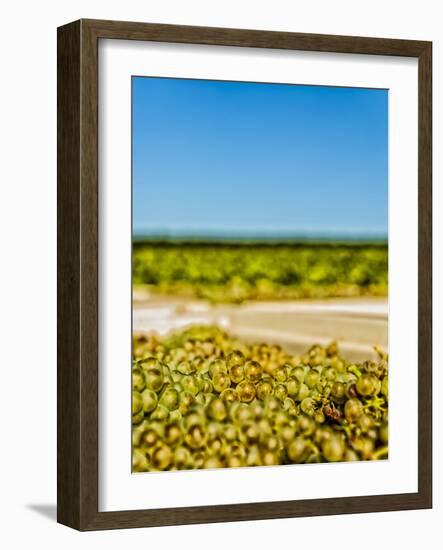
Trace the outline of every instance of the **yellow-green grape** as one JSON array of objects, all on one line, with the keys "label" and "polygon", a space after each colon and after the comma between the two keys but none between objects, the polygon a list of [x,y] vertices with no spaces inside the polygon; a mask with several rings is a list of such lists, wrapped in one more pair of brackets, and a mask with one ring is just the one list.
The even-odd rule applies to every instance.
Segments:
[{"label": "yellow-green grape", "polygon": [[305,372],[305,368],[299,365],[300,366],[297,366],[291,370],[291,375],[295,377],[300,383],[304,382]]},{"label": "yellow-green grape", "polygon": [[320,379],[320,375],[316,370],[312,369],[310,369],[306,374],[304,379],[304,383],[309,387],[307,388],[314,388],[318,383]]},{"label": "yellow-green grape", "polygon": [[165,428],[165,433],[164,437],[166,442],[169,446],[174,447],[182,443],[184,435],[182,430],[179,424],[175,423],[170,423]]},{"label": "yellow-green grape", "polygon": [[140,441],[140,445],[147,448],[152,448],[161,442],[164,431],[163,427],[156,423],[151,423],[143,432]]},{"label": "yellow-green grape", "polygon": [[262,464],[261,456],[259,447],[257,446],[254,446],[250,447],[247,454],[246,461],[247,466],[261,466]]},{"label": "yellow-green grape", "polygon": [[135,415],[141,411],[142,411],[143,407],[143,400],[141,394],[137,391],[133,391],[132,394],[132,414]]},{"label": "yellow-green grape", "polygon": [[334,381],[335,380],[337,375],[337,371],[333,368],[331,367],[327,367],[322,370],[322,377],[323,377],[330,382]]},{"label": "yellow-green grape", "polygon": [[357,425],[361,432],[365,434],[371,431],[374,426],[374,422],[372,418],[366,414],[363,414],[363,415],[359,417],[357,421]]},{"label": "yellow-green grape", "polygon": [[197,394],[195,398],[195,402],[204,406],[204,407],[208,405],[208,404],[212,399],[214,394],[210,393],[205,393],[201,392]]},{"label": "yellow-green grape", "polygon": [[302,401],[310,395],[310,391],[308,387],[305,383],[301,383],[299,392],[296,398],[296,400],[301,402]]},{"label": "yellow-green grape", "polygon": [[233,388],[226,388],[221,392],[220,396],[223,401],[227,402],[231,402],[238,401],[239,397],[237,391]]},{"label": "yellow-green grape", "polygon": [[376,391],[377,387],[377,379],[373,375],[369,374],[362,374],[358,379],[356,383],[356,389],[358,393],[362,396],[367,396],[374,395]]},{"label": "yellow-green grape", "polygon": [[286,386],[282,384],[277,384],[274,389],[274,396],[281,401],[284,401],[288,396],[288,392]]},{"label": "yellow-green grape", "polygon": [[181,382],[184,389],[186,391],[190,393],[195,396],[200,390],[200,385],[196,376],[194,375],[184,375]]},{"label": "yellow-green grape", "polygon": [[386,444],[388,443],[389,436],[388,435],[388,422],[387,424],[386,422],[382,424],[379,430],[379,435],[380,441]]},{"label": "yellow-green grape", "polygon": [[143,406],[144,413],[147,414],[153,411],[156,407],[158,403],[158,400],[157,395],[154,391],[147,389],[145,389],[141,394]]},{"label": "yellow-green grape", "polygon": [[242,425],[241,433],[244,437],[245,442],[248,446],[259,441],[260,435],[260,431],[258,426],[253,422]]},{"label": "yellow-green grape", "polygon": [[315,422],[318,424],[322,424],[324,423],[326,419],[325,415],[321,409],[319,409],[315,411],[314,417],[313,417]]},{"label": "yellow-green grape", "polygon": [[236,384],[240,383],[243,379],[244,381],[245,375],[244,366],[235,364],[230,368],[229,373],[230,379]]},{"label": "yellow-green grape", "polygon": [[145,379],[144,374],[142,370],[138,368],[133,368],[132,373],[132,386],[133,390],[140,392],[145,388]]},{"label": "yellow-green grape", "polygon": [[236,423],[241,425],[244,424],[248,423],[252,421],[254,416],[252,411],[251,408],[244,403],[241,403],[239,407],[236,410],[234,420]]},{"label": "yellow-green grape", "polygon": [[191,407],[194,402],[195,397],[192,393],[187,391],[183,391],[183,392],[179,394],[179,405],[178,409],[182,415],[187,413]]},{"label": "yellow-green grape", "polygon": [[333,462],[342,461],[345,450],[345,444],[342,438],[338,435],[334,435],[329,438],[323,442],[321,449],[324,457],[328,462]]},{"label": "yellow-green grape", "polygon": [[291,462],[296,463],[301,463],[307,458],[309,451],[309,447],[307,442],[304,438],[299,436],[294,439],[289,445],[287,449],[287,453],[289,458]]},{"label": "yellow-green grape", "polygon": [[174,410],[169,412],[169,421],[172,423],[180,423],[182,420],[182,416],[181,412],[177,409]]},{"label": "yellow-green grape", "polygon": [[216,391],[220,393],[224,390],[230,387],[231,381],[228,374],[225,372],[216,372],[212,378],[213,386]]},{"label": "yellow-green grape", "polygon": [[147,421],[144,419],[141,423],[133,427],[132,434],[132,443],[133,447],[138,447],[140,444],[141,438],[143,433],[147,426]]},{"label": "yellow-green grape", "polygon": [[309,416],[305,415],[301,415],[297,420],[297,428],[298,432],[302,434],[302,435],[309,436],[313,434],[316,428],[316,424],[314,420]]},{"label": "yellow-green grape", "polygon": [[228,368],[231,369],[235,366],[243,366],[245,362],[245,358],[242,352],[238,350],[234,350],[236,351],[233,351],[228,355],[226,360]]},{"label": "yellow-green grape", "polygon": [[204,426],[199,424],[195,424],[189,428],[186,434],[185,438],[185,442],[187,446],[193,449],[199,449],[206,446],[207,437],[205,431]]},{"label": "yellow-green grape", "polygon": [[277,368],[274,373],[274,378],[280,383],[285,383],[288,377],[289,370],[288,366],[284,365]]},{"label": "yellow-green grape", "polygon": [[162,364],[160,360],[158,358],[154,357],[150,357],[146,358],[142,361],[140,363],[141,368],[146,371],[152,369],[152,368],[157,369],[162,369]]},{"label": "yellow-green grape", "polygon": [[243,461],[242,457],[235,455],[233,455],[228,457],[227,467],[232,468],[236,468],[245,466],[244,459]]},{"label": "yellow-green grape", "polygon": [[204,393],[212,393],[213,389],[213,384],[210,378],[205,376],[200,379],[201,382],[200,387],[200,391]]},{"label": "yellow-green grape", "polygon": [[143,411],[141,411],[134,415],[132,415],[132,423],[133,425],[137,425],[141,423],[144,419],[144,415]]},{"label": "yellow-green grape", "polygon": [[225,361],[221,359],[217,359],[213,361],[212,361],[209,366],[209,374],[212,379],[214,379],[215,374],[227,374],[227,366]]},{"label": "yellow-green grape", "polygon": [[283,425],[280,430],[279,434],[281,439],[285,445],[287,445],[291,443],[295,437],[295,428],[289,425]]},{"label": "yellow-green grape", "polygon": [[173,370],[172,372],[171,370],[171,376],[173,383],[180,383],[183,377],[183,375],[179,372],[177,370]]},{"label": "yellow-green grape", "polygon": [[170,448],[166,445],[162,445],[153,451],[151,460],[153,468],[157,470],[166,470],[170,465],[172,461],[173,456]]},{"label": "yellow-green grape", "polygon": [[276,413],[280,408],[280,403],[278,399],[274,396],[272,395],[268,397],[267,397],[265,401],[265,410],[268,415],[272,415]]},{"label": "yellow-green grape", "polygon": [[348,448],[346,448],[343,458],[344,461],[351,461],[353,462],[361,460],[355,450]]},{"label": "yellow-green grape", "polygon": [[237,434],[237,429],[234,425],[230,424],[226,424],[224,428],[223,434],[225,439],[230,442],[235,441],[237,437],[238,433]]},{"label": "yellow-green grape", "polygon": [[384,397],[388,398],[388,376],[385,376],[382,381],[381,388],[381,392],[384,396]]},{"label": "yellow-green grape", "polygon": [[280,464],[280,458],[278,453],[267,450],[263,453],[262,460],[263,465],[267,466],[271,466]]},{"label": "yellow-green grape", "polygon": [[176,370],[183,375],[188,375],[192,374],[196,372],[195,366],[192,362],[188,361],[182,361],[182,362],[178,364]]},{"label": "yellow-green grape", "polygon": [[179,394],[176,389],[172,388],[167,388],[161,396],[160,403],[168,409],[168,412],[178,408],[179,404]]},{"label": "yellow-green grape", "polygon": [[254,384],[248,381],[244,380],[238,384],[236,389],[240,400],[245,403],[249,403],[253,401],[255,397],[256,393]]},{"label": "yellow-green grape", "polygon": [[262,375],[263,370],[261,365],[256,361],[248,361],[245,366],[245,376],[246,380],[253,383],[254,384],[260,380]]},{"label": "yellow-green grape", "polygon": [[168,419],[169,417],[169,409],[163,405],[162,404],[158,404],[157,406],[151,414],[150,418],[153,420],[163,421]]},{"label": "yellow-green grape", "polygon": [[300,404],[300,408],[303,412],[309,416],[313,416],[315,413],[315,403],[313,399],[309,397],[306,397]]},{"label": "yellow-green grape", "polygon": [[192,460],[192,456],[190,450],[184,446],[178,446],[174,451],[173,460],[173,464],[178,470],[187,469],[191,469],[193,461]]},{"label": "yellow-green grape", "polygon": [[210,402],[207,408],[207,412],[210,418],[219,422],[223,421],[226,417],[226,410],[224,402],[221,398],[216,397]]},{"label": "yellow-green grape", "polygon": [[146,387],[149,389],[158,393],[163,386],[164,380],[164,376],[161,368],[152,367],[145,371]]},{"label": "yellow-green grape", "polygon": [[346,420],[351,423],[356,421],[363,413],[363,406],[360,400],[356,398],[352,398],[347,400],[344,407],[344,412]]},{"label": "yellow-green grape", "polygon": [[301,384],[300,383],[298,379],[294,376],[290,376],[286,381],[286,385],[288,396],[292,398],[296,398],[299,393]]},{"label": "yellow-green grape", "polygon": [[331,394],[335,402],[340,403],[345,399],[346,395],[346,386],[343,382],[335,381],[333,385],[331,390]]},{"label": "yellow-green grape", "polygon": [[337,356],[339,352],[339,350],[338,345],[336,341],[332,341],[326,348],[326,355],[329,357]]},{"label": "yellow-green grape", "polygon": [[201,375],[207,374],[209,371],[209,367],[208,363],[204,358],[200,356],[196,356],[192,361],[193,366],[194,368],[194,372],[196,372]]},{"label": "yellow-green grape", "polygon": [[219,458],[216,456],[211,456],[207,458],[206,458],[203,465],[203,468],[208,469],[212,469],[221,468],[223,465]]},{"label": "yellow-green grape", "polygon": [[353,440],[353,445],[354,449],[360,453],[361,457],[365,460],[369,460],[374,449],[374,441],[370,438],[366,436],[359,436]]},{"label": "yellow-green grape", "polygon": [[271,395],[273,390],[273,386],[271,382],[265,379],[259,382],[256,387],[256,392],[257,398],[263,401],[269,396]]},{"label": "yellow-green grape", "polygon": [[134,447],[132,454],[132,472],[143,472],[149,470],[149,462],[146,453],[139,449]]},{"label": "yellow-green grape", "polygon": [[345,361],[339,357],[337,356],[332,356],[329,361],[329,365],[335,369],[338,373],[342,373],[345,372],[346,368]]}]

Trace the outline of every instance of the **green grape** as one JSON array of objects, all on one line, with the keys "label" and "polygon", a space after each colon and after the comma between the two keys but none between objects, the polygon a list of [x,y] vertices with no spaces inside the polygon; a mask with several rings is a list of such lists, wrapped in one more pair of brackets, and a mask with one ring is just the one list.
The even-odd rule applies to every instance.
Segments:
[{"label": "green grape", "polygon": [[228,402],[234,402],[239,400],[239,397],[237,391],[233,388],[226,388],[221,392],[220,396],[223,401]]},{"label": "green grape", "polygon": [[154,450],[152,454],[152,465],[154,469],[159,470],[166,470],[172,461],[173,457],[171,450],[167,445],[162,445]]},{"label": "green grape", "polygon": [[296,396],[296,400],[301,402],[302,401],[310,395],[310,391],[307,385],[303,383],[301,383],[299,392],[297,398]]},{"label": "green grape", "polygon": [[385,376],[382,381],[381,388],[381,392],[385,398],[388,398],[388,376]]},{"label": "green grape", "polygon": [[309,397],[307,397],[300,403],[300,407],[303,412],[309,416],[313,416],[315,413],[315,403],[313,399]]},{"label": "green grape", "polygon": [[388,442],[389,437],[388,436],[388,423],[386,422],[384,423],[383,423],[379,429],[379,433],[380,441],[381,441],[385,444],[389,443]]},{"label": "green grape", "polygon": [[200,385],[198,380],[196,376],[194,375],[185,375],[187,376],[183,376],[181,383],[185,391],[190,393],[195,396],[200,390]]},{"label": "green grape", "polygon": [[256,393],[255,387],[252,383],[245,380],[239,383],[236,388],[240,401],[245,403],[249,403],[253,401],[255,397]]},{"label": "green grape", "polygon": [[170,447],[174,447],[182,443],[184,435],[182,429],[178,423],[170,423],[165,428],[165,441]]},{"label": "green grape", "polygon": [[164,377],[162,369],[154,367],[150,367],[149,369],[145,371],[145,375],[146,385],[147,388],[158,393],[163,386],[164,382]]},{"label": "green grape", "polygon": [[145,389],[141,394],[144,413],[147,414],[151,412],[157,407],[158,401],[157,395],[154,391],[147,389]]},{"label": "green grape", "polygon": [[287,449],[288,456],[291,462],[296,463],[301,463],[305,460],[308,455],[309,451],[309,447],[307,441],[302,437],[296,437],[289,445]]},{"label": "green grape", "polygon": [[345,449],[345,444],[343,440],[340,436],[334,434],[334,435],[329,438],[323,442],[321,449],[323,455],[328,462],[335,462],[343,460]]},{"label": "green grape", "polygon": [[356,389],[358,393],[362,396],[366,396],[375,395],[377,388],[377,379],[373,375],[369,374],[362,374],[356,383]]},{"label": "green grape", "polygon": [[228,388],[229,388],[231,384],[231,380],[226,372],[219,372],[215,373],[212,379],[213,383],[214,390],[215,390],[219,393],[224,392],[222,391]]},{"label": "green grape", "polygon": [[316,370],[310,369],[306,374],[304,379],[304,383],[309,387],[307,388],[314,388],[318,383],[320,379],[320,375]]},{"label": "green grape", "polygon": [[138,368],[133,368],[132,373],[132,386],[133,390],[140,392],[142,392],[145,387],[145,379],[144,374],[142,370]]},{"label": "green grape", "polygon": [[274,389],[274,396],[278,399],[283,402],[288,396],[288,391],[285,385],[281,384],[277,384]]},{"label": "green grape", "polygon": [[275,370],[274,375],[274,377],[277,381],[278,382],[282,384],[286,382],[288,375],[289,370],[287,366],[283,365]]},{"label": "green grape", "polygon": [[169,409],[163,405],[162,404],[158,404],[154,411],[151,414],[150,418],[153,420],[157,420],[161,421],[166,420],[169,418]]},{"label": "green grape", "polygon": [[209,374],[212,379],[214,379],[214,376],[218,374],[222,374],[226,375],[227,373],[227,367],[226,362],[220,359],[215,359],[217,360],[212,361],[209,366]]},{"label": "green grape", "polygon": [[141,472],[148,471],[149,467],[149,463],[148,459],[147,454],[140,449],[134,447],[132,455],[132,472]]},{"label": "green grape", "polygon": [[227,414],[225,406],[223,399],[215,397],[210,403],[207,408],[207,412],[209,417],[220,422],[224,420]]},{"label": "green grape", "polygon": [[245,372],[244,367],[243,365],[234,365],[230,368],[229,373],[230,379],[235,383],[237,384],[243,380],[244,380],[245,376]]},{"label": "green grape", "polygon": [[235,350],[230,353],[227,357],[226,362],[227,360],[227,364],[230,369],[235,366],[243,366],[245,362],[245,358],[242,352],[238,350]]},{"label": "green grape", "polygon": [[288,395],[292,398],[296,398],[298,396],[300,389],[301,385],[299,380],[294,376],[290,376],[287,380],[286,385]]},{"label": "green grape", "polygon": [[161,396],[160,400],[160,404],[166,407],[170,411],[178,408],[179,404],[179,394],[176,389],[172,388],[167,388]]},{"label": "green grape", "polygon": [[256,387],[256,392],[257,398],[261,400],[265,400],[268,396],[272,394],[273,388],[272,384],[268,380],[264,379],[259,382]]},{"label": "green grape", "polygon": [[356,421],[363,413],[363,406],[360,400],[356,398],[352,398],[347,400],[344,407],[344,412],[346,420],[351,423]]},{"label": "green grape", "polygon": [[141,394],[137,391],[133,391],[132,394],[132,414],[135,415],[141,411],[142,411],[143,407],[143,400]]},{"label": "green grape", "polygon": [[255,383],[259,381],[262,375],[263,370],[261,366],[258,362],[254,361],[248,361],[244,367],[245,375],[246,380],[252,383]]}]

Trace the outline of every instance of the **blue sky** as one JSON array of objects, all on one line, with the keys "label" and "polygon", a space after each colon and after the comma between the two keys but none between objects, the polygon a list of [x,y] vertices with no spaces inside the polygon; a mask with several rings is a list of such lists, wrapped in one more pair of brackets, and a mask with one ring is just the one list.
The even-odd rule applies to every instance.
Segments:
[{"label": "blue sky", "polygon": [[246,236],[383,237],[387,235],[388,121],[388,90],[382,90],[158,78],[133,77],[133,227],[135,235]]}]

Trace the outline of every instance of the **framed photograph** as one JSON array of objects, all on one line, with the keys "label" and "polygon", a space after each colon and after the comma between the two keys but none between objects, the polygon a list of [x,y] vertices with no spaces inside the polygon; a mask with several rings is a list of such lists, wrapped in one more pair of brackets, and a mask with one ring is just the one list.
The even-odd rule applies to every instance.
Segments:
[{"label": "framed photograph", "polygon": [[58,522],[80,530],[90,530],[429,508],[432,504],[431,239],[432,46],[431,42],[90,20],[81,20],[58,28]]}]

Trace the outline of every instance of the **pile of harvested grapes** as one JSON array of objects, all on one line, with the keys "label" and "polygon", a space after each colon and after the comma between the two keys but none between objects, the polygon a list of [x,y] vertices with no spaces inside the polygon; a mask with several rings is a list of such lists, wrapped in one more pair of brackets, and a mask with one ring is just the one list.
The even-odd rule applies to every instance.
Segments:
[{"label": "pile of harvested grapes", "polygon": [[304,355],[296,356],[285,352],[280,346],[264,344],[247,345],[234,339],[216,327],[193,327],[163,339],[154,336],[134,335],[134,346],[132,411],[133,433],[133,472],[309,463],[387,459],[388,454],[388,359],[385,353],[378,349],[379,360],[358,364],[347,362],[340,354],[336,342],[324,347],[315,344]]}]

